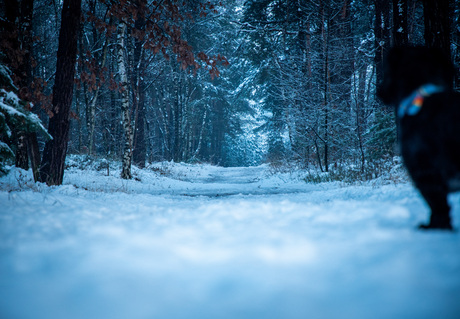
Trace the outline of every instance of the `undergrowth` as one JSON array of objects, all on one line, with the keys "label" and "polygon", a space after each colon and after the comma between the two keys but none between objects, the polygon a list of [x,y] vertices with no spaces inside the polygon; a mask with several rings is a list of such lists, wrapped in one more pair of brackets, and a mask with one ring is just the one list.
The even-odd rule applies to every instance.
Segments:
[{"label": "undergrowth", "polygon": [[[201,179],[208,170],[200,165],[180,164],[169,162],[149,163],[144,169],[132,166],[133,179],[129,181],[120,179],[121,162],[116,160],[109,160],[101,158],[96,158],[85,155],[68,155],[65,168],[68,174],[72,172],[70,183],[78,189],[101,191],[129,192],[129,188],[134,186],[133,182],[141,182],[146,185],[154,183],[161,183],[160,177],[164,177],[184,181],[193,182],[198,175]],[[269,165],[260,178],[276,176],[287,181],[292,179],[297,180],[303,180],[307,183],[339,182],[350,183],[370,182],[376,185],[387,184],[395,184],[410,181],[399,156],[393,158],[365,163],[364,169],[359,165],[351,163],[344,163],[331,165],[326,173],[315,167],[302,167],[294,162],[284,165]],[[0,190],[14,191],[29,190],[40,192],[46,189],[46,185],[41,183],[35,183],[30,171],[25,171],[12,166],[8,175],[0,179]],[[108,184],[96,183],[93,174],[108,177],[101,179]],[[80,182],[75,181],[75,176],[79,176],[83,174],[84,178],[76,177]],[[119,180],[116,184],[108,181],[113,179]]]},{"label": "undergrowth", "polygon": [[385,184],[407,182],[409,179],[400,157],[394,157],[390,159],[383,159],[365,163],[364,167],[353,163],[336,163],[328,167],[328,171],[322,171],[317,167],[301,167],[292,162],[285,165],[270,165],[272,174],[300,172],[305,172],[304,181],[308,183],[315,183],[334,182],[338,181],[348,183],[374,181]]}]

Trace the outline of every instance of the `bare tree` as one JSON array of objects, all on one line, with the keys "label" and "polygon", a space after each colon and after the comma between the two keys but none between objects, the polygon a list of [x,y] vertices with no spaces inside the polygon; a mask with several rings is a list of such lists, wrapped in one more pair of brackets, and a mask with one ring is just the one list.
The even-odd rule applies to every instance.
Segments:
[{"label": "bare tree", "polygon": [[46,143],[40,170],[40,181],[45,182],[49,185],[58,185],[62,184],[64,173],[64,167],[67,149],[70,124],[70,112],[73,94],[74,79],[79,25],[81,12],[81,0],[64,0],[63,4],[61,24],[59,39],[59,46],[57,54],[56,77],[55,84],[53,89],[52,116],[49,121],[48,131],[54,139]]}]

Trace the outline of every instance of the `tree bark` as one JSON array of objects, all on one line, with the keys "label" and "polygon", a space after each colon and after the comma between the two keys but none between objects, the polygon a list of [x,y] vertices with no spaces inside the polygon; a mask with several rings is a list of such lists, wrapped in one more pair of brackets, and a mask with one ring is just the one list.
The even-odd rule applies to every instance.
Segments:
[{"label": "tree bark", "polygon": [[131,179],[132,177],[131,169],[133,149],[133,130],[131,120],[129,102],[129,93],[128,78],[125,55],[125,35],[127,26],[125,21],[121,20],[118,26],[118,66],[120,77],[120,82],[122,99],[121,103],[122,119],[123,129],[125,138],[122,162],[122,167],[121,178],[126,179]]},{"label": "tree bark", "polygon": [[45,146],[40,172],[40,181],[45,182],[49,185],[58,185],[62,184],[64,172],[64,166],[67,149],[70,124],[70,111],[73,94],[75,68],[79,27],[81,12],[81,0],[64,0],[62,12],[61,26],[60,30],[55,81],[53,92],[52,108],[53,116],[50,118],[48,131],[54,139],[47,142]]}]

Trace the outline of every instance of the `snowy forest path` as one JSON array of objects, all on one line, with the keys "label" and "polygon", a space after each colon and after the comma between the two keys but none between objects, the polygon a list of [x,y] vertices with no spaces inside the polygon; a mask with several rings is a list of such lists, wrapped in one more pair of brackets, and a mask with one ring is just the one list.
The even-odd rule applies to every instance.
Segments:
[{"label": "snowy forest path", "polygon": [[[305,183],[301,174],[273,173],[269,167],[229,168],[171,163],[162,170],[153,168],[134,171],[136,179],[123,180],[115,173],[109,176],[102,171],[72,168],[67,171],[64,185],[51,187],[24,182],[34,180],[22,170],[0,179],[0,318],[47,319],[109,319],[184,318],[242,319],[367,318],[385,319],[394,318],[458,318],[460,287],[460,233],[420,232],[413,227],[427,217],[427,208],[410,183],[384,184]],[[460,227],[460,208],[457,204],[452,210],[455,228]],[[459,204],[460,194],[454,194],[453,200]]]},{"label": "snowy forest path", "polygon": [[258,181],[267,174],[267,166],[239,167],[226,167],[212,166],[208,173],[203,175],[195,175],[190,178],[184,178],[184,180],[194,183],[225,184],[249,184],[254,183]]},{"label": "snowy forest path", "polygon": [[195,167],[187,165],[185,169],[170,172],[169,177],[177,182],[164,188],[164,194],[191,196],[198,196],[217,197],[239,195],[253,195],[288,194],[310,192],[314,187],[308,184],[299,176],[294,184],[292,178],[287,172],[283,177],[282,174],[275,174],[268,165],[259,165],[261,166],[241,167],[199,166]]}]

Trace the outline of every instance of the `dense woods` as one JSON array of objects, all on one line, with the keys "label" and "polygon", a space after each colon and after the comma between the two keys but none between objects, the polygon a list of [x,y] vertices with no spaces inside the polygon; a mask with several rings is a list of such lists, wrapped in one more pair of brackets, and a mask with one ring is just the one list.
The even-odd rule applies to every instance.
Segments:
[{"label": "dense woods", "polygon": [[5,107],[0,108],[0,138],[5,150],[2,163],[14,160],[18,167],[33,168],[36,179],[52,184],[61,184],[65,155],[71,153],[123,160],[122,178],[131,178],[131,164],[141,167],[152,161],[203,162],[226,166],[253,165],[268,162],[276,166],[294,165],[325,172],[353,166],[363,179],[374,174],[377,166],[397,154],[395,145],[396,133],[392,110],[382,106],[375,98],[375,85],[381,80],[383,57],[392,45],[425,45],[442,47],[458,65],[460,61],[460,1],[378,0],[319,0],[315,1],[287,0],[208,1],[202,0],[63,0],[5,0],[0,8],[0,64],[15,84],[8,87],[2,82],[2,95],[15,94],[28,111],[41,119],[54,139],[48,141],[45,134],[36,134],[36,130],[23,130],[20,123],[12,123]]}]

